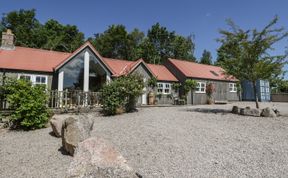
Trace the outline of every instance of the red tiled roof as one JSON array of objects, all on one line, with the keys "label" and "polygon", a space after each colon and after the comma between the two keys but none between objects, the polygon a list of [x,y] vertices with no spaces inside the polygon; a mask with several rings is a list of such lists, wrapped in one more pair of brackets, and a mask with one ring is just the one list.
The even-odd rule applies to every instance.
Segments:
[{"label": "red tiled roof", "polygon": [[151,73],[153,75],[152,71],[146,65],[146,64],[143,59],[139,59],[135,61],[130,61],[118,59],[106,58],[102,57],[103,61],[109,66],[113,73],[113,76],[119,76],[128,74],[134,70],[140,63],[143,63]]},{"label": "red tiled roof", "polygon": [[147,64],[147,65],[150,69],[154,75],[156,78],[157,76],[157,80],[164,81],[172,81],[176,82],[178,81],[176,77],[164,66],[163,65]]},{"label": "red tiled roof", "polygon": [[34,71],[53,72],[53,68],[63,61],[69,56],[70,56],[70,53],[59,52],[46,50],[30,48],[22,47],[16,47],[15,50],[4,50],[0,49],[0,68],[8,69],[21,70]]},{"label": "red tiled roof", "polygon": [[129,66],[135,62],[136,61],[130,61],[117,59],[107,58],[104,57],[102,58],[105,62],[111,69],[114,76],[119,76],[124,73],[124,72]]},{"label": "red tiled roof", "polygon": [[194,78],[209,79],[214,80],[233,81],[237,81],[236,77],[229,76],[231,77],[227,77],[224,73],[224,69],[221,68],[221,67],[209,65],[201,64],[193,62],[175,59],[167,59],[187,77]]}]

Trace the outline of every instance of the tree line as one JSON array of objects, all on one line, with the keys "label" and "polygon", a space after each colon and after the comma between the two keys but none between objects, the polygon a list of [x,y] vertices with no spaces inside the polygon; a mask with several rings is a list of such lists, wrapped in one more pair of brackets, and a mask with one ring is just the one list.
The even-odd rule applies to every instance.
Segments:
[{"label": "tree line", "polygon": [[[173,31],[169,31],[166,27],[162,26],[158,23],[156,23],[145,33],[136,28],[129,32],[127,30],[124,25],[111,25],[104,32],[95,34],[95,35],[87,39],[92,43],[102,56],[112,58],[131,60],[136,60],[142,57],[147,63],[161,64],[165,62],[169,57],[197,62],[195,56],[194,57],[195,44],[193,35],[185,36],[180,35]],[[42,25],[36,17],[36,9],[27,10],[21,9],[18,11],[12,11],[3,15],[0,24],[0,32],[10,28],[16,36],[16,45],[26,47],[45,49],[66,52],[72,52],[83,44],[85,40],[84,34],[80,32],[77,26],[73,25],[64,25],[54,19],[50,19]],[[212,64],[211,52],[204,50],[202,59],[199,62],[207,64]]]}]

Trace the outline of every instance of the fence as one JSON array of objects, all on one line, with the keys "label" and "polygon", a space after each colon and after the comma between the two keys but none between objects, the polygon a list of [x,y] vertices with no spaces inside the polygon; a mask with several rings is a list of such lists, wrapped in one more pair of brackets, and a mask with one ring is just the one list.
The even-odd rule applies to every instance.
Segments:
[{"label": "fence", "polygon": [[[53,90],[51,91],[47,91],[48,98],[48,102],[47,104],[49,108],[54,109],[66,109],[64,110],[87,108],[99,107],[100,105],[100,92],[85,92],[77,90],[67,91],[69,90],[61,91]],[[9,109],[8,103],[7,103],[5,99],[2,99],[1,102],[0,110],[5,110]]]},{"label": "fence", "polygon": [[95,107],[99,107],[100,105],[100,92],[85,92],[77,90],[68,91],[68,90],[63,91],[59,91],[55,90],[56,91],[52,91],[48,92],[49,97],[49,101],[48,106],[53,109],[60,109],[58,108],[70,109],[85,108],[90,107],[88,108]]},{"label": "fence", "polygon": [[271,101],[274,102],[288,102],[288,93],[275,93],[271,94]]}]

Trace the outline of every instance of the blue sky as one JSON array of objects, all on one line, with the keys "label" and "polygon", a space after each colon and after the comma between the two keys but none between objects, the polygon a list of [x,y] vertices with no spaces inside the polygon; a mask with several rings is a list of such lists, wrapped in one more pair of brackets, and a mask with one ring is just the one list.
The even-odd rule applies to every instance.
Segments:
[{"label": "blue sky", "polygon": [[[122,24],[126,26],[129,31],[136,27],[145,32],[154,24],[157,22],[171,30],[175,31],[179,34],[187,36],[194,33],[196,46],[195,57],[200,58],[204,49],[211,51],[215,61],[216,55],[216,49],[220,46],[215,40],[220,37],[219,33],[219,29],[228,29],[225,20],[229,18],[233,19],[236,24],[243,28],[256,28],[260,29],[264,26],[277,14],[280,18],[278,26],[283,26],[288,30],[288,0],[193,0],[141,0],[143,1],[135,0],[84,0],[80,1],[72,0],[49,0],[45,1],[33,0],[12,0],[6,1],[2,0],[0,7],[0,14],[14,10],[35,8],[37,11],[37,18],[43,23],[52,18],[58,20],[60,23],[77,25],[80,31],[84,32],[86,38],[96,33],[103,32],[110,24]],[[288,44],[287,38],[274,46],[275,50],[273,53],[278,54],[282,54]],[[284,69],[288,70],[287,65]]]}]

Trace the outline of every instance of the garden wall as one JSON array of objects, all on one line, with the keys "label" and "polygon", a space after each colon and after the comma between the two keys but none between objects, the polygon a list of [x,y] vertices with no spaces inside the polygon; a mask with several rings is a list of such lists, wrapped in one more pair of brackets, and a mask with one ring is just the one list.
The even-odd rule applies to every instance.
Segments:
[{"label": "garden wall", "polygon": [[276,94],[271,94],[271,101],[274,102],[288,102],[288,93],[274,93]]}]

